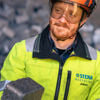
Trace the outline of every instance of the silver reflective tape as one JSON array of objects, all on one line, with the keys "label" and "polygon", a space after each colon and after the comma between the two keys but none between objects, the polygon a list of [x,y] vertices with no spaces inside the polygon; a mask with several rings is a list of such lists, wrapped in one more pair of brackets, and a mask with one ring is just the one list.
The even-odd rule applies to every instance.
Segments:
[{"label": "silver reflective tape", "polygon": [[6,86],[10,81],[6,80],[7,81],[0,81],[0,91],[3,91],[4,90]]},{"label": "silver reflective tape", "polygon": [[100,99],[96,99],[96,100],[100,100]]},{"label": "silver reflective tape", "polygon": [[93,48],[87,44],[88,49],[91,57],[93,59],[91,60],[96,60],[97,58],[97,51]]},{"label": "silver reflective tape", "polygon": [[33,49],[33,52],[38,52],[39,54],[39,48],[40,44],[41,34],[39,34],[35,41]]},{"label": "silver reflective tape", "polygon": [[34,37],[30,38],[26,40],[26,51],[28,52],[32,52],[33,50],[34,44],[36,39],[38,35],[37,35]]}]

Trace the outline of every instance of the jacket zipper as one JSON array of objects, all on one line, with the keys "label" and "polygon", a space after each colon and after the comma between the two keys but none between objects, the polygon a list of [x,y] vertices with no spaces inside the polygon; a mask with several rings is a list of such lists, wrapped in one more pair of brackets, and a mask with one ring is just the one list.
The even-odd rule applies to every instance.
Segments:
[{"label": "jacket zipper", "polygon": [[63,65],[62,67],[60,63],[59,67],[59,70],[57,83],[55,94],[54,100],[58,100],[59,92],[60,86],[62,74]]},{"label": "jacket zipper", "polygon": [[[59,70],[57,82],[56,89],[55,93],[54,100],[58,100],[59,92],[61,82],[62,72],[64,63],[61,61],[59,66]],[[68,96],[69,89],[71,78],[71,71],[68,71],[67,81],[66,86],[64,97],[64,100],[67,100],[67,96]]]},{"label": "jacket zipper", "polygon": [[68,74],[67,79],[65,92],[64,96],[64,100],[67,100],[69,90],[71,79],[71,71],[68,71]]},{"label": "jacket zipper", "polygon": [[[60,63],[59,70],[58,77],[56,89],[54,100],[58,100],[59,92],[61,80],[62,75],[63,65],[62,67]],[[65,92],[64,96],[64,100],[67,100],[69,89],[71,78],[71,71],[68,71],[68,74],[67,79]]]}]

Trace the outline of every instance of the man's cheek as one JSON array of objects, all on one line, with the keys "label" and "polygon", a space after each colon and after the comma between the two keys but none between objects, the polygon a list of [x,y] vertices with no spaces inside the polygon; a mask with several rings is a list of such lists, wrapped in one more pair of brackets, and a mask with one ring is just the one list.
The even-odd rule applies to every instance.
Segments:
[{"label": "man's cheek", "polygon": [[56,22],[57,21],[53,18],[50,18],[50,24],[53,24],[53,26]]},{"label": "man's cheek", "polygon": [[71,29],[70,27],[71,32],[75,33],[76,32],[78,27],[76,26],[78,25],[72,25]]},{"label": "man's cheek", "polygon": [[50,30],[53,30],[55,27],[54,23],[51,19],[50,21]]},{"label": "man's cheek", "polygon": [[54,25],[54,21],[50,20],[50,25]]}]

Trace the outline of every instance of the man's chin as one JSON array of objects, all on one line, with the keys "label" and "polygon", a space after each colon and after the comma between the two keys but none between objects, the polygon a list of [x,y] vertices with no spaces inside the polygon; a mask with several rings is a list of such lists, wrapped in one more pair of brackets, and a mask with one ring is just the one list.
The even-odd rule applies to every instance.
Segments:
[{"label": "man's chin", "polygon": [[65,34],[69,33],[69,30],[66,28],[60,27],[58,27],[54,29],[55,31],[56,32],[62,34],[60,33],[64,34],[67,33]]},{"label": "man's chin", "polygon": [[60,41],[64,41],[68,39],[63,38],[58,38],[55,40]]},{"label": "man's chin", "polygon": [[58,31],[54,31],[53,34],[58,37],[61,38],[59,37],[65,38],[63,37],[68,37],[69,33],[67,32],[62,31],[64,30],[56,30]]},{"label": "man's chin", "polygon": [[60,35],[55,34],[54,37],[55,37],[57,41],[64,41],[69,38],[68,36]]}]

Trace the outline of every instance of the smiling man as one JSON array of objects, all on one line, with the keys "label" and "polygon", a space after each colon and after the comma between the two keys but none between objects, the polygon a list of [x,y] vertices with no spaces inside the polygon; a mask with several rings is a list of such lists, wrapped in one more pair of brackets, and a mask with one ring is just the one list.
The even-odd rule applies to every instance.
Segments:
[{"label": "smiling man", "polygon": [[61,2],[63,1],[57,2],[55,3],[53,7],[51,12],[50,23],[50,33],[51,37],[54,41],[57,48],[64,49],[68,48],[68,46],[72,44],[75,39],[77,32],[78,28],[82,25],[83,25],[87,18],[85,10],[83,13],[83,11],[77,3],[70,2],[66,0],[67,1]]},{"label": "smiling man", "polygon": [[[50,16],[49,25],[44,29],[42,33],[33,37],[15,44],[5,61],[3,67],[1,71],[1,81],[5,81],[7,80],[11,81],[16,80],[21,78],[30,77],[44,87],[44,92],[42,96],[41,100],[100,100],[100,52],[95,50],[87,44],[85,43],[80,34],[78,31],[87,20],[94,9],[96,4],[95,0],[51,0],[49,1],[51,10],[50,12]],[[2,91],[1,94],[2,96]]]}]

